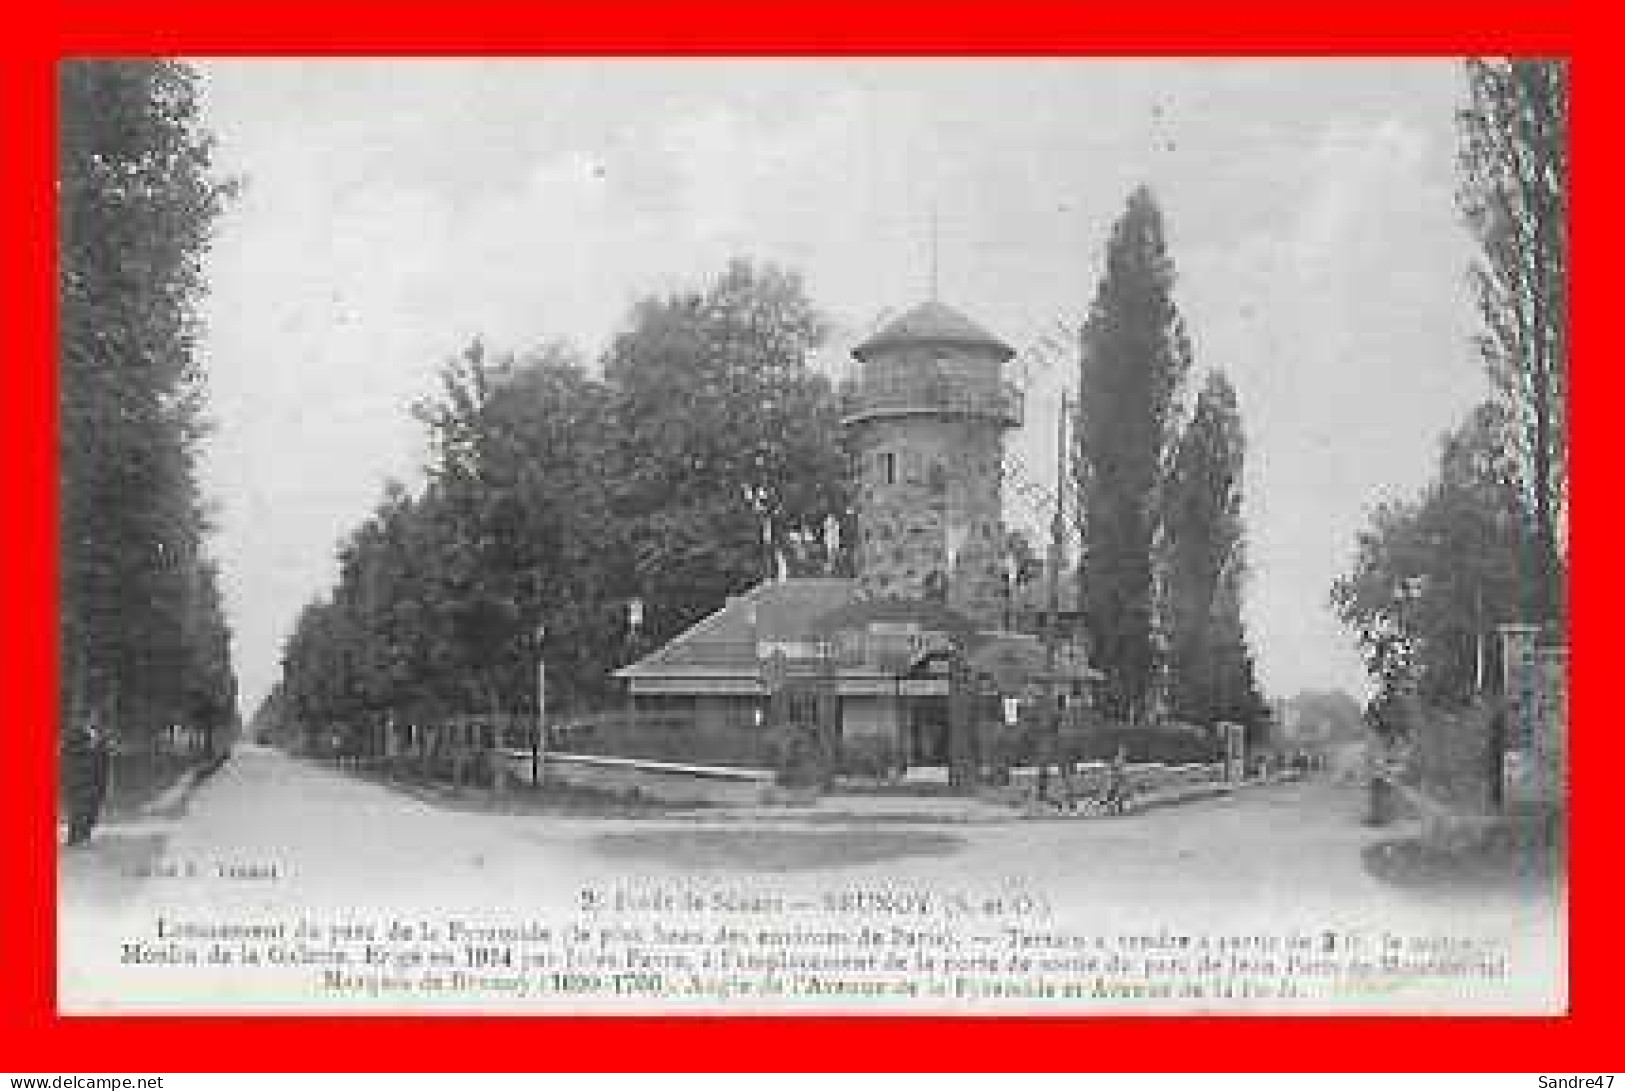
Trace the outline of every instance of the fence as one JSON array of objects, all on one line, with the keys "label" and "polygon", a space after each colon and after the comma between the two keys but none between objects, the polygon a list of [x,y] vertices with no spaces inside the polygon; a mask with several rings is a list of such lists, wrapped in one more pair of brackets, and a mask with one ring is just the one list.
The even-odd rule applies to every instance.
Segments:
[{"label": "fence", "polygon": [[680,714],[638,715],[620,713],[584,718],[555,727],[549,732],[548,750],[597,756],[731,768],[773,768],[779,759],[777,734],[756,725],[739,725]]},{"label": "fence", "polygon": [[1071,716],[1053,736],[1045,725],[1028,723],[999,737],[1001,756],[1008,764],[1029,765],[1046,758],[1063,763],[1110,762],[1122,748],[1128,762],[1167,765],[1194,765],[1221,761],[1224,756],[1223,740],[1212,729],[1168,724],[1133,725],[1110,722],[1093,715]]}]

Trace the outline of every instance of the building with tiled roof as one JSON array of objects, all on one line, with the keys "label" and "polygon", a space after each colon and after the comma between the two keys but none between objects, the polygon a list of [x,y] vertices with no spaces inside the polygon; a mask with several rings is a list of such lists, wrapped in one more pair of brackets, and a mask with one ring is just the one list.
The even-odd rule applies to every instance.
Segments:
[{"label": "building with tiled roof", "polygon": [[1003,434],[1022,423],[1022,399],[1001,373],[1014,350],[950,306],[931,300],[891,321],[851,351],[861,368],[848,390],[844,424],[857,457],[857,579],[801,578],[762,583],[620,672],[637,706],[736,727],[760,723],[769,692],[798,675],[834,679],[842,739],[879,736],[895,742],[913,764],[946,760],[948,655],[965,655],[984,681],[1010,696],[1026,691],[1048,663],[1036,636],[1012,631],[1018,618],[1033,621],[1034,588],[1009,588],[1003,562],[1002,482]]},{"label": "building with tiled roof", "polygon": [[857,600],[857,581],[841,578],[796,578],[759,584],[744,595],[730,597],[725,605],[617,675],[629,682],[635,695],[680,694],[736,696],[759,696],[761,660],[777,652],[802,660],[816,655],[816,621]]}]

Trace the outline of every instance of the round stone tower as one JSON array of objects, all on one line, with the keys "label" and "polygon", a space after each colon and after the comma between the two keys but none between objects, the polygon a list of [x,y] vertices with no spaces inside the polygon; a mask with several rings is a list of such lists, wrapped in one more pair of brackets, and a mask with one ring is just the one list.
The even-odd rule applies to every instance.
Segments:
[{"label": "round stone tower", "polygon": [[1000,550],[1002,535],[1001,485],[1003,432],[1021,424],[1020,394],[1002,379],[1001,368],[1015,350],[951,308],[933,300],[911,309],[851,351],[862,367],[850,392],[845,423],[857,458],[859,586],[863,596],[940,600],[985,628],[999,628],[1003,602]]}]

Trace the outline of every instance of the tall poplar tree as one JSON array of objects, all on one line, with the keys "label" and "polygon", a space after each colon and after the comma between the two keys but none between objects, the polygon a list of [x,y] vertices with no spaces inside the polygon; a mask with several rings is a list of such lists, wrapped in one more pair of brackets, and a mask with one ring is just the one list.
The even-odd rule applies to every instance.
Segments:
[{"label": "tall poplar tree", "polygon": [[1083,330],[1077,446],[1075,467],[1083,503],[1082,609],[1095,665],[1106,674],[1102,701],[1108,715],[1137,720],[1148,713],[1159,657],[1156,627],[1155,579],[1160,497],[1175,428],[1178,400],[1190,367],[1191,352],[1187,334],[1171,295],[1176,274],[1167,250],[1162,215],[1149,189],[1141,186],[1130,195],[1125,212],[1115,224],[1108,246],[1105,269]]},{"label": "tall poplar tree", "polygon": [[78,60],[59,66],[58,229],[61,704],[65,722],[94,713],[128,735],[179,722],[210,730],[234,719],[235,691],[217,575],[204,550],[208,522],[195,471],[198,445],[206,429],[204,384],[196,356],[202,256],[230,187],[211,175],[211,140],[198,123],[195,75],[173,62]]},{"label": "tall poplar tree", "polygon": [[1242,590],[1246,573],[1244,530],[1241,511],[1244,452],[1242,422],[1234,389],[1221,371],[1213,371],[1197,398],[1193,416],[1180,438],[1165,493],[1164,520],[1166,546],[1165,607],[1169,677],[1173,713],[1180,719],[1194,723],[1239,722],[1256,732],[1268,710],[1259,692],[1241,615]]},{"label": "tall poplar tree", "polygon": [[1540,621],[1562,616],[1565,539],[1560,524],[1567,509],[1568,277],[1568,68],[1563,61],[1534,59],[1471,59],[1466,66],[1470,102],[1458,115],[1461,134],[1459,203],[1480,250],[1472,271],[1482,325],[1479,348],[1500,400],[1517,426],[1511,433],[1521,460],[1525,501],[1536,523],[1536,555],[1528,569],[1538,592],[1533,610]]}]

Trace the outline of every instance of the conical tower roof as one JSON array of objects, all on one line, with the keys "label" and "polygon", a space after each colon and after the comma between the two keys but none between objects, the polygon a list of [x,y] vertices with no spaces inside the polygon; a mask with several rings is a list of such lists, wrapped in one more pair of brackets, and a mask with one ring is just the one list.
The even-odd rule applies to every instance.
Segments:
[{"label": "conical tower roof", "polygon": [[872,355],[886,350],[913,345],[940,345],[983,348],[992,351],[1001,362],[1015,356],[1015,350],[959,312],[932,299],[916,306],[887,324],[879,331],[852,349],[852,355],[860,361],[867,361]]}]

